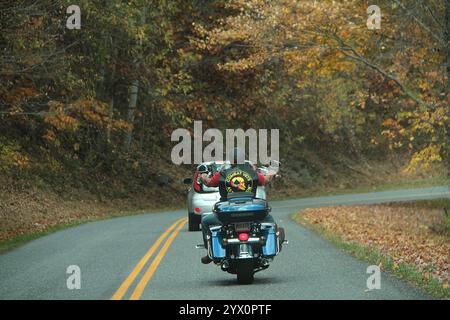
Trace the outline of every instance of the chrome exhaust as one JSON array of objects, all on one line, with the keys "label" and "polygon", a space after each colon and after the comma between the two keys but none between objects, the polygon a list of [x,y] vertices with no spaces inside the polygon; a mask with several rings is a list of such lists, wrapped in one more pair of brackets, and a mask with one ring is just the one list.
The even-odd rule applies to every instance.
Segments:
[{"label": "chrome exhaust", "polygon": [[224,260],[221,265],[221,269],[224,271],[227,271],[228,270],[230,265],[229,264],[228,260]]}]

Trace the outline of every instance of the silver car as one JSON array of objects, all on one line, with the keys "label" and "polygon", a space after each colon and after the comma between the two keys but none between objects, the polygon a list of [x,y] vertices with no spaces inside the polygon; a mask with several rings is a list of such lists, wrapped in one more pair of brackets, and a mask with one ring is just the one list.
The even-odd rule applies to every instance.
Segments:
[{"label": "silver car", "polygon": [[[230,163],[221,161],[223,162],[205,162],[198,166],[193,178],[188,178],[184,179],[184,183],[190,185],[187,200],[188,214],[189,220],[188,227],[189,231],[200,231],[200,224],[202,215],[211,214],[215,203],[220,201],[219,187],[208,187],[202,184],[199,178],[199,173],[198,168],[201,166],[207,166],[210,176],[219,171],[229,168]],[[260,186],[257,189],[256,197],[259,198],[265,199],[266,195],[264,187]]]}]

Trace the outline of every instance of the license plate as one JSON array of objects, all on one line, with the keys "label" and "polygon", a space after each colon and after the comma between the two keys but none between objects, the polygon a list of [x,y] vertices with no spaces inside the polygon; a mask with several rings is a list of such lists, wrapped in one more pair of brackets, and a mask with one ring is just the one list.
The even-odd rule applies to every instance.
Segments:
[{"label": "license plate", "polygon": [[237,232],[244,231],[250,231],[251,227],[251,224],[249,223],[238,223],[236,224],[235,225],[235,229]]}]

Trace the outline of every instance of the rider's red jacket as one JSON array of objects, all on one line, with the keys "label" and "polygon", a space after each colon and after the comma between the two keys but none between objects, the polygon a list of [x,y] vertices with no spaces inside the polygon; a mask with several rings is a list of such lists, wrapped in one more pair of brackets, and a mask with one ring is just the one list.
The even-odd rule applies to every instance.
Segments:
[{"label": "rider's red jacket", "polygon": [[[219,185],[220,177],[221,173],[219,171],[215,173],[208,184],[208,187],[218,187]],[[261,173],[257,172],[258,180],[258,184],[259,186],[263,186],[265,183],[265,177]]]}]

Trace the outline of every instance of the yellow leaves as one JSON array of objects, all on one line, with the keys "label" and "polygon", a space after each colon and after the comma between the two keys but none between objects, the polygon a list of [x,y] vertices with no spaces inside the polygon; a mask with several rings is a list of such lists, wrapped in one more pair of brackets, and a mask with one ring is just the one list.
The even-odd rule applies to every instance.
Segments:
[{"label": "yellow leaves", "polygon": [[334,67],[336,71],[340,72],[349,73],[353,71],[355,67],[355,65],[353,62],[349,61],[340,61],[336,63]]},{"label": "yellow leaves", "polygon": [[79,124],[76,119],[66,114],[64,108],[63,104],[53,101],[49,103],[49,110],[48,114],[44,118],[44,122],[45,122],[53,126],[57,130],[63,131],[67,130],[72,132],[77,130]]},{"label": "yellow leaves", "polygon": [[418,49],[411,51],[411,55],[410,58],[411,64],[415,65],[423,63],[424,60],[428,53],[426,48],[418,48]]},{"label": "yellow leaves", "polygon": [[29,159],[28,157],[17,152],[16,152],[11,155],[12,159],[14,165],[21,168],[29,168]]},{"label": "yellow leaves", "polygon": [[389,118],[391,119],[387,119],[382,123],[383,127],[385,127],[393,129],[395,128],[395,129],[399,128],[399,125],[396,120]]},{"label": "yellow leaves", "polygon": [[52,130],[47,130],[43,137],[46,141],[58,147],[62,144],[61,143],[59,139],[57,138],[56,133]]},{"label": "yellow leaves", "polygon": [[300,89],[303,89],[308,87],[310,83],[308,81],[302,80],[300,80],[296,82],[296,87]]},{"label": "yellow leaves", "polygon": [[431,164],[437,162],[442,162],[441,152],[442,146],[435,144],[431,144],[419,151],[414,154],[408,166],[404,170],[404,172],[409,173],[413,173],[419,168],[420,168],[426,171],[431,169]]},{"label": "yellow leaves", "polygon": [[429,82],[425,80],[424,80],[419,83],[419,88],[423,91],[427,91],[431,89],[431,86]]},{"label": "yellow leaves", "polygon": [[100,115],[106,115],[107,113],[107,104],[94,99],[79,99],[72,104],[72,108],[77,111],[81,113],[89,111],[94,112]]},{"label": "yellow leaves", "polygon": [[16,105],[14,104],[19,104],[25,102],[29,99],[36,98],[42,95],[41,94],[41,93],[36,90],[35,88],[27,87],[20,87],[12,89],[4,99],[6,103]]},{"label": "yellow leaves", "polygon": [[[57,147],[64,146],[76,153],[80,151],[82,143],[76,141],[83,141],[86,130],[81,129],[92,128],[96,131],[102,130],[110,132],[129,132],[133,126],[126,121],[118,119],[117,120],[109,118],[108,108],[107,104],[98,101],[94,99],[80,99],[67,106],[59,102],[55,101],[49,102],[49,109],[44,118],[44,122],[50,126],[43,136],[43,139]],[[77,139],[73,141],[74,134],[78,135]]]},{"label": "yellow leaves", "polygon": [[268,57],[268,53],[264,51],[260,51],[248,57],[238,60],[228,62],[224,64],[218,64],[218,69],[231,72],[239,72],[244,71],[255,68],[260,65],[264,63]]},{"label": "yellow leaves", "polygon": [[108,128],[112,129],[116,131],[120,131],[127,132],[131,131],[132,127],[133,126],[126,121],[122,120],[115,120],[108,124]]},{"label": "yellow leaves", "polygon": [[47,130],[44,136],[42,137],[46,140],[50,142],[54,141],[56,139],[56,135],[54,131],[52,130]]},{"label": "yellow leaves", "polygon": [[445,107],[439,107],[434,110],[430,115],[430,119],[431,121],[439,126],[445,126],[445,123],[449,121],[449,115],[450,113],[449,106]]},{"label": "yellow leaves", "polygon": [[376,145],[380,144],[379,143],[377,139],[375,138],[377,137],[372,137],[371,140],[371,144]]},{"label": "yellow leaves", "polygon": [[135,32],[135,36],[137,40],[141,41],[145,40],[146,36],[145,29],[145,27],[140,27],[136,28]]},{"label": "yellow leaves", "polygon": [[221,27],[210,30],[207,30],[204,26],[194,23],[192,24],[192,28],[197,37],[196,39],[191,39],[191,43],[201,50],[208,50],[213,52],[221,46],[225,46],[231,43],[244,42],[250,42],[257,35],[260,28],[257,23],[240,15],[235,17],[230,17],[223,21],[220,21]]},{"label": "yellow leaves", "polygon": [[28,157],[20,152],[20,148],[12,143],[5,143],[0,140],[0,169],[4,170],[8,170],[14,168],[26,169],[30,167],[30,161]]},{"label": "yellow leaves", "polygon": [[49,111],[43,120],[47,123],[53,126],[56,130],[73,132],[77,131],[82,124],[83,121],[87,121],[104,128],[108,123],[107,108],[107,104],[91,99],[79,99],[70,105],[66,106],[59,102],[53,101],[49,103]]},{"label": "yellow leaves", "polygon": [[431,72],[427,72],[427,76],[433,80],[435,80],[439,78],[439,75],[437,71],[429,71]]},{"label": "yellow leaves", "polygon": [[309,59],[308,55],[302,54],[298,54],[300,53],[296,50],[287,50],[283,52],[283,59],[285,62],[285,66],[286,70],[289,75],[294,75],[299,73],[304,67],[306,63]]}]

